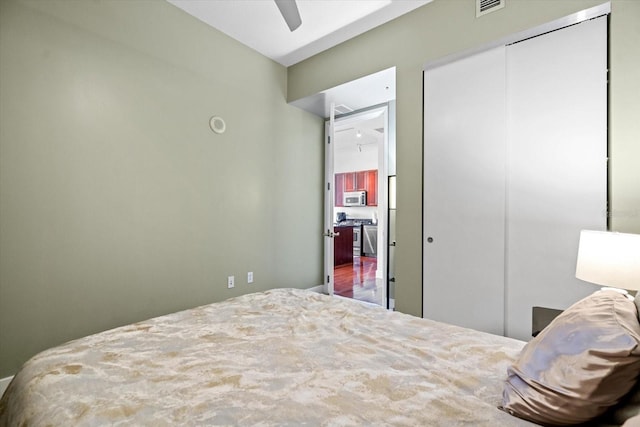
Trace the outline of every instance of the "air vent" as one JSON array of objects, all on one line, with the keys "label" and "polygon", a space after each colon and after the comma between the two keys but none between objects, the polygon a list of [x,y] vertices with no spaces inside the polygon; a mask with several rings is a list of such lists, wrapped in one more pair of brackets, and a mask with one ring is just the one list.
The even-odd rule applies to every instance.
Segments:
[{"label": "air vent", "polygon": [[345,114],[354,111],[353,109],[343,104],[341,104],[334,107],[334,110],[336,114]]},{"label": "air vent", "polygon": [[496,11],[505,7],[505,0],[476,0],[476,18],[486,14]]}]

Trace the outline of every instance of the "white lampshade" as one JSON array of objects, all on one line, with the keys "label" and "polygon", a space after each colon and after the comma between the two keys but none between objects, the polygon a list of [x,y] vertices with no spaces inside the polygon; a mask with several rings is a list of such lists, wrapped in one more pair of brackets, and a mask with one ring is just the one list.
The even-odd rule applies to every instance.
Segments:
[{"label": "white lampshade", "polygon": [[606,286],[629,290],[640,290],[640,235],[634,234],[582,230],[580,236],[579,248],[576,271],[576,278],[589,282]]}]

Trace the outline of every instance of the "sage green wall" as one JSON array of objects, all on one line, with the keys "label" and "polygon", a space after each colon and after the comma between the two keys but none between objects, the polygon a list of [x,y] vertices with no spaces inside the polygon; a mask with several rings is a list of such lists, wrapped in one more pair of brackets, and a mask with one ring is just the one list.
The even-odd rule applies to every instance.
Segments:
[{"label": "sage green wall", "polygon": [[610,202],[611,230],[630,232],[640,234],[640,61],[640,0],[614,0],[612,4],[610,35],[610,118],[609,126],[610,132]]},{"label": "sage green wall", "polygon": [[[104,329],[257,290],[284,286],[306,288],[322,283],[322,244],[323,120],[286,104],[286,69],[216,31],[164,1],[127,0],[43,1],[0,0],[0,378],[11,375],[26,359],[44,348]],[[226,119],[227,133],[217,136],[208,127],[208,119],[216,113]],[[226,286],[227,275],[236,275],[236,287],[229,291]],[[254,271],[255,284],[246,284],[246,272]]]},{"label": "sage green wall", "polygon": [[[425,62],[468,50],[509,35],[602,3],[602,0],[507,0],[505,8],[475,19],[475,0],[437,0],[397,19],[289,68],[288,77],[288,99],[292,101],[392,66],[397,67],[397,213],[396,306],[399,311],[421,316],[422,294],[422,96],[423,92],[422,71]],[[636,0],[613,0],[611,22],[612,75],[611,80],[611,130],[612,175],[611,190],[614,213],[619,210],[619,215],[613,218],[612,225],[616,230],[640,233],[640,155],[640,103],[638,99],[638,76],[640,72],[640,58],[637,53],[640,40],[638,28],[640,3]]]}]

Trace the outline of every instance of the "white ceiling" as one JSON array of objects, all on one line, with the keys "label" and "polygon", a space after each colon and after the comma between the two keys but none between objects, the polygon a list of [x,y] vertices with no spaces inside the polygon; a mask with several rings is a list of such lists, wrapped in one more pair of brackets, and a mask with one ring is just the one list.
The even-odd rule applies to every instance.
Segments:
[{"label": "white ceiling", "polygon": [[338,152],[350,151],[354,152],[356,151],[360,152],[364,149],[377,149],[378,145],[382,143],[384,134],[383,130],[385,126],[384,120],[384,116],[380,110],[369,114],[360,115],[351,119],[345,119],[335,124],[335,144],[334,149]]},{"label": "white ceiling", "polygon": [[296,0],[303,24],[295,32],[290,32],[274,1],[270,0],[166,0],[170,3],[262,54],[286,66],[292,65],[426,4],[433,0]]}]

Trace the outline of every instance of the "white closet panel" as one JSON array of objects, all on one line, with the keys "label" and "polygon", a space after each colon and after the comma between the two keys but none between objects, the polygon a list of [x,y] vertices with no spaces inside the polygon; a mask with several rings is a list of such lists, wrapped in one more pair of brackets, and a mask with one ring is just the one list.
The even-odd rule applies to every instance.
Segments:
[{"label": "white closet panel", "polygon": [[425,101],[424,134],[424,264],[423,317],[498,334],[504,334],[504,265],[505,147],[504,46],[456,62],[425,71],[424,79]]},{"label": "white closet panel", "polygon": [[424,166],[424,234],[423,317],[527,340],[531,337],[532,306],[564,309],[597,288],[575,278],[575,266],[580,229],[606,229],[607,71],[607,17],[602,17],[538,36],[506,47],[490,50],[425,71]]},{"label": "white closet panel", "polygon": [[507,335],[525,340],[531,338],[531,309],[535,305],[563,309],[592,292],[595,288],[575,278],[575,266],[580,229],[604,230],[606,226],[607,58],[607,29],[606,16],[511,45],[507,49],[507,133],[509,151],[508,162],[507,233]]}]

